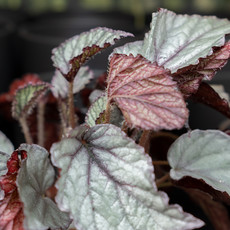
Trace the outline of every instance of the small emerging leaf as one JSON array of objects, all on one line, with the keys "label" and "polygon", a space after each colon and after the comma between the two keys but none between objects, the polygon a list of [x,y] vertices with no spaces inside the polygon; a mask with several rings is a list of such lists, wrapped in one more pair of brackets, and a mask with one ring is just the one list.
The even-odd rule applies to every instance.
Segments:
[{"label": "small emerging leaf", "polygon": [[122,31],[118,31],[102,27],[98,27],[87,32],[82,33],[79,35],[73,37],[62,44],[58,47],[53,50],[52,59],[55,67],[60,70],[63,75],[65,75],[66,79],[72,81],[74,78],[77,72],[81,66],[83,64],[91,57],[109,46],[114,44],[116,40],[120,39],[121,37],[134,36],[130,33],[127,33]]},{"label": "small emerging leaf", "polygon": [[18,188],[20,197],[24,205],[24,209],[25,219],[24,224],[26,229],[40,229],[44,230],[49,228],[54,229],[66,229],[69,225],[70,221],[67,213],[61,212],[53,201],[49,198],[45,196],[45,192],[53,183],[55,174],[54,169],[51,164],[49,160],[49,155],[47,151],[43,148],[37,145],[22,144],[19,149],[27,151],[28,158],[22,162],[20,170],[18,174],[17,183]]},{"label": "small emerging leaf", "polygon": [[169,150],[168,155],[168,159],[169,163],[172,168],[170,172],[171,179],[178,180],[186,176],[189,176],[198,179],[204,180],[207,184],[211,186],[215,189],[230,194],[230,154],[229,150],[230,142],[230,136],[220,131],[216,130],[209,130],[205,131],[199,130],[195,130],[179,137],[172,145]]},{"label": "small emerging leaf", "polygon": [[107,96],[103,95],[102,95],[92,104],[87,113],[86,118],[86,123],[91,127],[96,125],[96,120],[99,118],[100,114],[104,112],[106,108],[107,100]]},{"label": "small emerging leaf", "polygon": [[140,230],[157,230],[161,229],[176,230],[187,230],[202,226],[203,222],[186,213],[177,205],[168,205],[168,198],[166,194],[162,192],[158,192],[155,186],[152,162],[148,155],[146,155],[143,148],[138,145],[117,127],[109,124],[97,125],[91,128],[81,127],[75,130],[71,137],[53,145],[51,148],[51,155],[53,163],[61,169],[61,176],[56,184],[58,191],[56,199],[59,206],[62,210],[69,211],[74,220],[76,228],[80,230]]},{"label": "small emerging leaf", "polygon": [[108,87],[107,91],[109,100],[113,99],[121,110],[127,122],[130,126],[134,126],[146,129],[160,130],[161,129],[169,129],[182,128],[188,117],[188,111],[182,95],[177,89],[176,82],[173,81],[169,75],[168,71],[163,68],[158,66],[154,63],[151,63],[141,56],[133,57],[131,54],[130,56],[114,54],[110,61],[110,67],[108,79]]},{"label": "small emerging leaf", "polygon": [[25,116],[29,115],[32,111],[33,107],[35,106],[37,102],[49,88],[49,85],[45,83],[39,83],[35,84],[29,84],[25,86],[22,88],[18,89],[15,95],[12,106],[12,115],[15,119],[19,119],[23,116]]},{"label": "small emerging leaf", "polygon": [[[56,98],[60,97],[63,98],[67,98],[68,94],[69,83],[68,82],[63,76],[60,72],[61,71],[56,70],[55,73],[55,74],[52,79],[51,85],[51,89],[53,93],[53,94]],[[89,83],[90,79],[94,78],[93,77],[93,73],[90,69],[89,71],[89,67],[81,67],[78,72],[74,79],[73,92],[74,94],[80,92],[85,86],[85,85]]]}]

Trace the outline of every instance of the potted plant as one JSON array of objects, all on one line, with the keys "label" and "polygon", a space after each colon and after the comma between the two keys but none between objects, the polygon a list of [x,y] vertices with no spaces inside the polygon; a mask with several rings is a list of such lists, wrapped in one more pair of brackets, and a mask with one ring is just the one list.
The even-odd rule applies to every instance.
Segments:
[{"label": "potted plant", "polygon": [[[0,229],[62,229],[75,228],[79,230],[97,230],[128,229],[132,230],[191,229],[201,228],[205,222],[183,210],[181,206],[169,203],[169,197],[163,189],[176,186],[185,191],[201,206],[211,221],[215,229],[229,229],[230,225],[227,208],[223,203],[229,204],[230,182],[229,174],[230,156],[230,138],[227,131],[211,130],[189,130],[189,111],[186,103],[187,99],[193,99],[209,105],[229,117],[229,104],[216,93],[205,81],[212,79],[217,71],[225,65],[230,55],[230,43],[225,41],[225,35],[230,33],[230,24],[228,20],[209,16],[189,15],[178,15],[165,9],[161,9],[152,15],[150,30],[141,41],[132,42],[115,49],[109,58],[108,73],[97,79],[95,87],[84,91],[85,87],[94,76],[88,67],[83,66],[87,60],[122,37],[133,36],[130,33],[99,27],[72,37],[53,50],[52,59],[56,70],[51,83],[42,82],[36,75],[28,75],[12,84],[9,93],[0,96],[0,102],[8,103],[12,102],[12,116],[20,123],[26,142],[15,148],[7,137],[1,132],[0,139],[0,179],[1,194],[0,213]],[[81,95],[90,95],[88,100],[84,99],[83,103],[91,103],[83,119],[85,108],[80,109],[74,95],[81,91]],[[104,91],[99,87],[104,78]]]}]

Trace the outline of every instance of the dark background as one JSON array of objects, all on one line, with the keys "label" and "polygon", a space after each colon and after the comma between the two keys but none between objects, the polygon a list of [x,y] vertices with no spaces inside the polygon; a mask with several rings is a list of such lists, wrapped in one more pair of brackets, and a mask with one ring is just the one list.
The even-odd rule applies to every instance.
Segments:
[{"label": "dark background", "polygon": [[[123,30],[134,33],[136,37],[135,39],[125,38],[116,45],[121,45],[129,41],[143,39],[144,35],[148,30],[152,12],[156,11],[160,7],[169,9],[178,13],[189,14],[215,15],[221,18],[230,18],[230,0],[113,0],[6,0],[0,0],[0,94],[8,91],[9,84],[15,79],[21,77],[27,73],[36,73],[40,75],[43,80],[48,81],[51,79],[54,69],[50,58],[52,49],[69,37],[98,26],[105,26],[110,28]],[[191,117],[189,123],[192,129],[198,128],[203,129],[218,128],[225,123],[228,128],[228,119],[217,112],[200,104],[189,103]],[[0,129],[12,140],[16,147],[20,143],[22,136],[19,128],[15,121],[7,121],[0,111]],[[172,192],[172,203],[179,203],[188,202],[184,209],[191,212],[195,215],[205,220],[208,224],[202,229],[212,230],[208,220],[192,201],[183,192],[179,191],[179,197]],[[88,63],[95,73],[97,75],[107,70],[107,58],[113,48],[110,48]],[[230,92],[229,75],[229,65],[226,65],[222,72],[217,75],[213,83],[218,84],[222,84],[227,92]]]}]

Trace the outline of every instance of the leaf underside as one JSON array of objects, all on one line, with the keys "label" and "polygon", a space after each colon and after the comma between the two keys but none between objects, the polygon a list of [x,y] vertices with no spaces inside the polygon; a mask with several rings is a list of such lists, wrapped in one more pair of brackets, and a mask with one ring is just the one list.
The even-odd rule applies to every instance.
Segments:
[{"label": "leaf underside", "polygon": [[144,149],[136,144],[129,138],[118,128],[112,125],[105,124],[103,125],[97,125],[91,128],[81,127],[73,131],[71,137],[53,145],[51,149],[52,162],[61,169],[61,176],[56,184],[58,191],[56,198],[57,203],[62,210],[69,211],[74,220],[76,228],[82,230],[126,230],[181,229],[192,229],[203,225],[202,221],[196,219],[189,214],[182,212],[182,209],[176,205],[168,205],[168,199],[166,194],[157,191],[154,181],[153,167],[150,158],[144,153]]},{"label": "leaf underside", "polygon": [[230,170],[229,166],[230,162],[230,152],[229,154],[230,137],[226,134],[220,131],[216,130],[208,130],[204,131],[200,130],[195,130],[179,137],[173,144],[170,148],[168,154],[168,159],[169,163],[172,168],[170,172],[171,178],[175,180],[179,180],[186,176],[204,180],[207,184],[211,186],[215,189],[222,192],[226,192],[230,195],[230,187],[229,180]]},{"label": "leaf underside", "polygon": [[110,67],[108,79],[108,85],[107,89],[108,95],[108,101],[113,99],[121,110],[129,126],[139,127],[145,129],[151,129],[155,130],[166,129],[172,129],[181,128],[184,124],[188,117],[188,112],[182,94],[177,89],[176,82],[173,81],[165,69],[156,65],[155,63],[151,63],[141,56],[133,57],[132,55],[128,56],[124,55],[114,54],[110,61]]},{"label": "leaf underside", "polygon": [[204,82],[202,82],[198,90],[195,94],[191,96],[191,99],[197,102],[199,102],[209,106],[220,112],[224,115],[230,118],[230,111],[229,102],[225,99],[220,97],[219,95],[211,86]]},{"label": "leaf underside", "polygon": [[191,65],[186,67],[179,70],[174,74],[173,73],[173,78],[178,84],[178,86],[180,90],[183,94],[185,98],[186,98],[196,93],[203,79],[204,80],[212,80],[217,71],[223,67],[227,62],[230,56],[230,42],[227,42],[225,45],[219,48],[215,48],[213,54],[205,58],[201,58],[199,59],[199,63],[196,65]]}]

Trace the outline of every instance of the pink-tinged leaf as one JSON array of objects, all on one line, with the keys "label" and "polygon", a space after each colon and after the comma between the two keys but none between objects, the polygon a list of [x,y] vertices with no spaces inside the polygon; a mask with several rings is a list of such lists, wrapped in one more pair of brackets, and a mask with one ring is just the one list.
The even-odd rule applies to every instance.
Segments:
[{"label": "pink-tinged leaf", "polygon": [[205,58],[201,58],[199,59],[199,63],[196,65],[191,65],[186,67],[179,70],[174,74],[173,73],[173,78],[178,84],[179,89],[183,93],[186,98],[193,94],[195,94],[199,87],[203,79],[207,80],[211,80],[219,69],[221,69],[227,62],[230,57],[230,42],[227,42],[225,45],[219,48],[215,48],[213,54]]},{"label": "pink-tinged leaf", "polygon": [[22,88],[20,88],[16,91],[14,99],[12,105],[12,116],[16,119],[18,119],[23,116],[28,116],[32,111],[36,104],[43,95],[48,90],[49,86],[47,83],[38,83],[36,84],[29,84],[25,86]]},{"label": "pink-tinged leaf", "polygon": [[183,95],[185,99],[186,99],[192,95],[192,94],[196,93],[199,87],[202,82],[204,76],[198,73],[187,73],[185,74],[179,74],[173,75],[173,78],[175,82],[176,80],[179,89],[180,91]]},{"label": "pink-tinged leaf", "polygon": [[202,82],[196,94],[192,95],[191,98],[192,99],[195,101],[202,103],[211,107],[220,112],[226,116],[230,118],[230,109],[228,101],[225,99],[220,97],[218,93],[208,84],[204,82]]},{"label": "pink-tinged leaf", "polygon": [[5,197],[0,202],[0,229],[3,230],[24,230],[23,223],[24,218],[23,209],[23,204],[20,200],[16,184],[16,180],[19,168],[20,168],[21,160],[26,159],[27,155],[25,151],[14,151],[7,163],[7,165],[8,171],[6,175],[0,177],[0,186],[1,188],[4,192]]},{"label": "pink-tinged leaf", "polygon": [[24,218],[23,209],[23,205],[20,200],[19,198],[18,191],[15,189],[12,193],[8,194],[3,201],[0,202],[0,229],[3,230],[24,230],[23,223]]},{"label": "pink-tinged leaf", "polygon": [[58,47],[53,50],[52,59],[55,67],[60,70],[62,74],[66,77],[67,80],[72,81],[82,64],[84,64],[88,59],[102,50],[114,44],[116,40],[123,38],[121,37],[134,36],[130,33],[127,33],[123,31],[114,30],[102,27],[98,27],[87,32],[82,33],[79,35],[73,37],[63,43]]},{"label": "pink-tinged leaf", "polygon": [[109,100],[113,100],[117,103],[129,125],[146,129],[153,129],[153,130],[182,128],[188,117],[188,111],[182,95],[177,88],[177,84],[171,78],[168,71],[163,68],[158,66],[154,63],[151,63],[141,56],[136,57],[116,54],[114,54],[110,62],[110,69],[108,79],[108,86],[107,91]]}]

